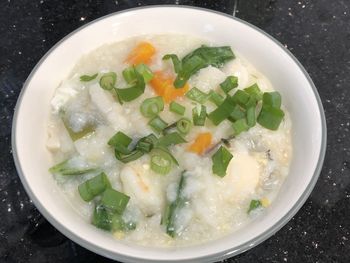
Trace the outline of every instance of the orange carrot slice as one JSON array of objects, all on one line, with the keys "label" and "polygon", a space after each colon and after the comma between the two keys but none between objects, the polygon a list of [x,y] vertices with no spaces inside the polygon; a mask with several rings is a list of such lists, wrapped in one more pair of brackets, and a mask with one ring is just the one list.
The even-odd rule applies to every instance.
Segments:
[{"label": "orange carrot slice", "polygon": [[175,78],[167,76],[164,72],[158,71],[154,73],[153,79],[150,82],[150,84],[153,89],[157,94],[157,95],[162,96],[165,102],[168,103],[179,97],[183,96],[189,89],[189,85],[186,83],[182,88],[176,89],[173,84]]},{"label": "orange carrot slice", "polygon": [[212,138],[212,136],[210,132],[206,132],[202,133],[199,133],[196,138],[194,142],[189,146],[188,150],[195,153],[199,154],[203,154],[204,153],[206,149],[208,149],[211,144]]},{"label": "orange carrot slice", "polygon": [[129,64],[136,65],[143,63],[145,64],[149,64],[151,61],[153,55],[155,54],[156,50],[154,46],[151,43],[147,42],[140,42],[131,52],[128,56],[126,60]]}]

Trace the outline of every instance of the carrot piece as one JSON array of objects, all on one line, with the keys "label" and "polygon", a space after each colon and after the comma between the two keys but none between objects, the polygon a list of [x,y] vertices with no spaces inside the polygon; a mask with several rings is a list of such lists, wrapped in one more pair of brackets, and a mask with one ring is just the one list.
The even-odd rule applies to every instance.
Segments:
[{"label": "carrot piece", "polygon": [[176,89],[173,84],[175,78],[167,76],[164,72],[159,71],[155,72],[154,72],[154,76],[150,82],[150,84],[153,89],[157,94],[157,95],[162,96],[165,102],[168,103],[179,97],[183,96],[189,89],[189,85],[186,83],[182,88]]},{"label": "carrot piece", "polygon": [[155,48],[151,43],[147,42],[141,42],[131,51],[126,60],[129,64],[136,65],[143,63],[145,64],[149,64],[151,61],[152,57],[155,53]]},{"label": "carrot piece", "polygon": [[194,142],[189,146],[188,150],[195,153],[199,154],[203,154],[204,153],[206,149],[208,149],[211,144],[212,138],[212,136],[210,132],[206,132],[202,133],[199,133],[196,138]]}]

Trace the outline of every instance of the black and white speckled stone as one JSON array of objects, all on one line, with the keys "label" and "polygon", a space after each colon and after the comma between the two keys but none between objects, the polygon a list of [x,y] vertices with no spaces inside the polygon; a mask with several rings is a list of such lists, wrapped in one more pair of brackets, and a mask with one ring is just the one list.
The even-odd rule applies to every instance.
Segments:
[{"label": "black and white speckled stone", "polygon": [[[328,129],[328,148],[323,170],[315,189],[306,203],[296,216],[275,235],[262,244],[245,253],[223,262],[350,262],[350,131],[350,15],[350,0],[240,0],[235,15],[263,29],[284,44],[300,60],[312,77],[320,94],[326,113]],[[41,218],[23,189],[14,167],[10,145],[11,125],[14,106],[23,83],[33,67],[52,45],[73,30],[86,23],[109,13],[133,7],[154,4],[180,4],[204,7],[232,14],[234,9],[234,0],[198,1],[183,0],[173,1],[158,1],[154,0],[144,1],[111,0],[87,1],[1,0],[0,5],[0,218],[0,262],[24,262],[33,263],[50,262],[54,263],[73,262],[112,262],[80,247],[60,234]]]}]

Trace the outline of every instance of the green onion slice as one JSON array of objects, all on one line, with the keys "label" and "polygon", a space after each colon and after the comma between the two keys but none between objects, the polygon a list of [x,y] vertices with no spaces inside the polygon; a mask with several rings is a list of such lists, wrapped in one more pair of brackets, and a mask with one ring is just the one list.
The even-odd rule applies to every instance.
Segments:
[{"label": "green onion slice", "polygon": [[98,73],[96,73],[92,75],[84,75],[80,76],[80,81],[84,82],[88,82],[94,79],[98,76]]},{"label": "green onion slice", "polygon": [[173,63],[175,73],[179,73],[181,70],[182,66],[181,62],[178,57],[177,55],[173,54],[168,54],[166,55],[161,59],[166,60],[171,59]]},{"label": "green onion slice", "polygon": [[189,78],[201,69],[206,67],[210,65],[218,68],[223,66],[226,62],[231,60],[235,58],[234,54],[229,46],[215,47],[201,46],[195,50],[185,56],[181,61],[181,69],[178,70],[178,74],[176,79],[174,83],[175,88],[179,88],[183,87]]},{"label": "green onion slice", "polygon": [[105,89],[106,90],[111,90],[115,88],[115,85],[117,80],[117,76],[115,72],[110,72],[102,75],[99,82],[101,88]]},{"label": "green onion slice", "polygon": [[172,163],[172,159],[170,155],[166,152],[163,152],[157,151],[157,153],[152,153],[151,156],[151,162],[150,166],[153,171],[159,174],[165,175],[166,174],[170,172]]},{"label": "green onion slice", "polygon": [[136,71],[142,75],[146,84],[147,83],[151,80],[152,80],[152,79],[154,75],[150,68],[146,65],[142,63],[138,65],[137,65],[135,69],[136,69]]},{"label": "green onion slice", "polygon": [[228,93],[232,90],[238,86],[238,78],[235,76],[229,76],[220,84],[220,88],[226,93]]},{"label": "green onion slice", "polygon": [[122,193],[111,188],[107,188],[103,193],[101,199],[101,205],[102,205],[106,208],[116,213],[121,214],[123,213],[129,201],[130,197]]},{"label": "green onion slice", "polygon": [[216,125],[220,124],[222,121],[229,117],[234,110],[235,108],[235,104],[232,99],[231,97],[227,96],[225,100],[213,111],[210,114],[209,112],[208,118]]},{"label": "green onion slice", "polygon": [[221,177],[223,177],[226,175],[226,171],[229,163],[233,156],[225,147],[221,146],[213,155],[212,158],[213,166],[212,164],[212,169],[213,173]]},{"label": "green onion slice", "polygon": [[212,90],[209,93],[209,100],[217,106],[221,105],[225,99],[224,98],[224,97]]},{"label": "green onion slice", "polygon": [[232,100],[236,103],[242,106],[243,108],[244,106],[248,101],[250,97],[250,95],[246,92],[242,90],[237,90],[233,96],[232,95]]},{"label": "green onion slice", "polygon": [[281,96],[279,92],[275,91],[273,92],[265,92],[263,95],[263,106],[267,105],[276,108],[280,108],[281,106]]},{"label": "green onion slice", "polygon": [[249,127],[245,118],[244,119],[240,119],[234,122],[232,125],[234,131],[234,135],[237,136],[241,133],[245,131],[249,130],[250,127]]},{"label": "green onion slice", "polygon": [[201,105],[200,110],[200,112],[198,112],[198,108],[196,107],[194,107],[192,111],[193,123],[196,126],[204,126],[206,118],[206,107],[203,105]]},{"label": "green onion slice", "polygon": [[140,151],[145,153],[149,153],[153,148],[156,143],[158,142],[158,138],[153,134],[149,134],[148,136],[142,138],[138,141],[136,145],[136,149]]},{"label": "green onion slice", "polygon": [[253,107],[248,108],[246,112],[247,124],[250,128],[251,127],[255,126],[256,122],[256,108],[255,106]]},{"label": "green onion slice", "polygon": [[188,91],[185,95],[186,97],[201,104],[203,104],[209,99],[210,95],[207,94],[198,89],[199,88],[193,87],[192,89]]},{"label": "green onion slice", "polygon": [[98,175],[86,181],[78,186],[78,190],[81,197],[84,201],[88,202],[92,200],[95,197],[100,194],[107,189],[111,187],[111,185],[106,174],[102,172]]},{"label": "green onion slice", "polygon": [[171,145],[182,144],[180,143],[185,143],[187,142],[180,134],[176,132],[172,132],[172,133],[167,134],[162,137],[158,140],[157,145],[158,145],[162,146],[167,147]]},{"label": "green onion slice", "polygon": [[251,200],[248,211],[247,212],[248,214],[252,211],[262,206],[262,204],[260,200]]},{"label": "green onion slice", "polygon": [[163,131],[168,125],[168,123],[167,123],[158,116],[155,116],[155,117],[151,119],[148,123],[148,125],[150,125],[153,130],[159,133]]},{"label": "green onion slice", "polygon": [[241,107],[237,104],[236,104],[228,119],[233,122],[246,117],[246,111]]},{"label": "green onion slice", "polygon": [[260,101],[262,98],[263,94],[258,85],[257,84],[257,83],[254,84],[244,89],[244,91],[250,95],[255,97],[256,99],[256,100]]},{"label": "green onion slice", "polygon": [[176,123],[176,127],[178,131],[182,134],[186,134],[190,131],[192,124],[191,120],[190,120],[187,118],[183,118],[179,119]]},{"label": "green onion slice", "polygon": [[[118,95],[120,100],[127,102],[131,101],[137,98],[143,94],[145,89],[145,82],[144,77],[134,68],[136,67],[131,67],[125,70],[128,73],[124,73],[125,69],[123,72],[124,79],[128,82],[129,86],[130,87],[124,88],[123,89],[117,88],[115,89]],[[125,78],[126,74],[128,76]]]},{"label": "green onion slice", "polygon": [[108,145],[113,146],[116,150],[122,154],[128,154],[131,152],[129,148],[128,147],[132,141],[132,139],[128,136],[122,132],[118,131],[108,142]]},{"label": "green onion slice", "polygon": [[112,227],[111,228],[112,218],[112,213],[107,210],[104,206],[98,204],[95,207],[92,219],[92,224],[101,229],[105,230],[110,231]]},{"label": "green onion slice", "polygon": [[186,108],[180,104],[175,102],[176,101],[172,101],[169,105],[169,109],[170,111],[182,116],[184,115]]},{"label": "green onion slice", "polygon": [[159,97],[148,98],[143,101],[140,107],[140,110],[143,116],[149,118],[155,117],[159,112],[163,111],[164,107],[164,103],[162,97],[158,96]]},{"label": "green onion slice", "polygon": [[273,130],[277,130],[284,117],[284,113],[281,109],[266,105],[263,104],[261,111],[258,116],[257,121],[260,125],[268,129]]},{"label": "green onion slice", "polygon": [[[71,159],[69,159],[55,165],[50,168],[49,171],[53,174],[57,174],[65,176],[69,176],[80,175],[97,171],[98,169],[94,167],[92,167],[86,163],[83,163],[83,165],[80,165],[81,162],[80,160],[78,161],[74,157]],[[79,164],[79,165],[77,165],[77,161]]]}]

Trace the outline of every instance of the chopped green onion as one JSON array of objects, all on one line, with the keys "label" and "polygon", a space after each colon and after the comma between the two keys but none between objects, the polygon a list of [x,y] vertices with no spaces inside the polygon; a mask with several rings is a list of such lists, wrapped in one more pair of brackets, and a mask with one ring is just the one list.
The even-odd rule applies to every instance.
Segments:
[{"label": "chopped green onion", "polygon": [[125,68],[122,72],[123,77],[125,81],[129,84],[133,83],[135,81],[136,77],[135,72],[135,68],[133,67],[127,67],[129,68]]},{"label": "chopped green onion", "polygon": [[190,77],[202,68],[206,67],[206,62],[201,57],[197,56],[190,57],[192,58],[187,59],[185,63],[183,61],[182,66],[182,67],[176,78],[174,82],[174,87],[177,88],[182,88],[186,83]]},{"label": "chopped green onion", "polygon": [[163,155],[163,152],[165,153],[164,155],[169,155],[169,156],[175,165],[179,166],[179,164],[175,157],[172,155],[168,148],[164,147],[160,145],[156,145],[154,148],[153,153],[161,152],[160,155]]},{"label": "chopped green onion", "polygon": [[125,194],[110,188],[107,188],[103,193],[101,199],[101,205],[103,205],[103,206],[111,211],[121,214],[123,213],[129,201],[130,197],[126,195]]},{"label": "chopped green onion", "polygon": [[201,105],[201,108],[199,113],[197,107],[194,107],[192,111],[193,123],[196,126],[204,126],[206,118],[206,107],[203,105]]},{"label": "chopped green onion", "polygon": [[139,150],[133,150],[129,153],[128,154],[124,154],[119,152],[115,149],[115,157],[120,161],[124,163],[127,163],[138,159],[143,156],[144,152]]},{"label": "chopped green onion", "polygon": [[160,112],[164,109],[164,103],[162,97],[158,96],[159,97],[148,98],[143,101],[140,107],[140,110],[143,116],[149,118],[155,117]]},{"label": "chopped green onion", "polygon": [[242,106],[244,106],[248,101],[250,97],[250,95],[246,92],[242,90],[237,90],[235,94],[232,96],[232,100],[236,103],[237,103]]},{"label": "chopped green onion", "polygon": [[185,95],[186,97],[201,104],[203,104],[208,100],[209,96],[209,95],[203,92],[197,88],[195,87],[192,88],[192,89],[188,91]]},{"label": "chopped green onion", "polygon": [[225,81],[220,84],[220,88],[226,93],[228,93],[232,90],[238,86],[238,78],[235,76],[228,76],[225,80]]},{"label": "chopped green onion", "polygon": [[121,101],[129,102],[137,98],[144,93],[145,87],[145,82],[144,77],[133,67],[129,67],[131,68],[128,68],[123,71],[123,75],[125,79],[130,86],[122,89],[118,88],[115,89]]},{"label": "chopped green onion", "polygon": [[209,100],[217,106],[221,105],[225,99],[224,98],[224,97],[212,90],[209,93]]},{"label": "chopped green onion", "polygon": [[159,132],[163,131],[168,125],[168,123],[167,123],[158,116],[156,116],[148,122],[148,125],[151,126],[151,127],[154,131]]},{"label": "chopped green onion", "polygon": [[189,132],[192,125],[191,120],[190,120],[187,118],[183,118],[179,119],[176,123],[176,127],[179,132],[183,134],[187,134]]},{"label": "chopped green onion", "polygon": [[143,78],[145,83],[149,82],[153,77],[153,73],[152,72],[147,65],[143,64],[140,64],[135,67],[132,66],[124,69],[122,72],[123,77],[128,84],[134,84],[134,83],[137,79],[136,73],[135,72],[139,73]]},{"label": "chopped green onion", "polygon": [[171,59],[173,63],[175,73],[179,73],[182,67],[182,66],[181,62],[177,56],[178,55],[172,54],[168,54],[166,55],[161,59],[166,60]]},{"label": "chopped green onion", "polygon": [[172,159],[166,152],[159,152],[156,154],[152,154],[151,157],[151,162],[150,166],[153,171],[159,174],[165,175],[165,174],[169,173],[171,169]]},{"label": "chopped green onion", "polygon": [[273,92],[265,92],[263,95],[263,106],[267,105],[276,108],[280,108],[281,106],[281,96],[279,92],[275,91]]},{"label": "chopped green onion", "polygon": [[244,89],[244,91],[250,95],[255,97],[256,99],[256,100],[260,101],[262,98],[263,93],[261,91],[258,85],[257,84],[257,83],[254,84]]},{"label": "chopped green onion", "polygon": [[181,61],[181,70],[178,66],[178,74],[176,79],[174,83],[175,88],[179,88],[183,87],[189,78],[201,69],[206,67],[210,65],[218,68],[223,66],[226,62],[235,58],[235,56],[229,46],[215,47],[201,46],[195,50],[185,56]]},{"label": "chopped green onion", "polygon": [[164,215],[162,218],[162,222],[166,227],[166,232],[169,236],[174,237],[175,237],[177,229],[176,230],[176,225],[175,221],[178,216],[179,210],[183,208],[186,202],[186,198],[182,195],[185,185],[186,178],[185,175],[186,171],[182,171],[180,179],[177,190],[176,197],[175,201],[171,202],[172,203],[167,204]]},{"label": "chopped green onion", "polygon": [[84,82],[88,82],[94,79],[98,76],[98,73],[96,73],[92,75],[84,75],[80,76],[80,81]]},{"label": "chopped green onion", "polygon": [[112,215],[104,206],[100,205],[96,205],[94,211],[92,219],[92,224],[101,229],[107,230],[107,231],[111,230]]},{"label": "chopped green onion", "polygon": [[86,181],[78,186],[78,190],[81,197],[84,201],[88,202],[92,200],[95,197],[103,192],[108,188],[111,187],[110,183],[106,174],[102,172],[102,173]]},{"label": "chopped green onion", "polygon": [[115,85],[117,80],[117,76],[115,72],[110,72],[102,75],[99,82],[101,88],[105,89],[106,90],[111,90],[115,88]]},{"label": "chopped green onion", "polygon": [[252,107],[248,108],[246,112],[247,124],[250,128],[251,127],[255,126],[256,122],[256,109],[255,107]]},{"label": "chopped green onion", "polygon": [[138,65],[137,65],[135,69],[136,69],[137,73],[138,72],[143,76],[145,83],[148,83],[151,79],[152,81],[153,75],[153,73],[150,68],[146,65],[142,63]]},{"label": "chopped green onion", "polygon": [[213,173],[221,177],[223,177],[226,175],[226,171],[229,163],[233,156],[225,147],[221,146],[213,155],[212,158],[213,166],[212,164],[212,169]]},{"label": "chopped green onion", "polygon": [[250,128],[247,123],[246,119],[240,119],[236,121],[232,124],[232,126],[234,131],[234,135],[237,136],[241,133],[241,132],[246,131]]},{"label": "chopped green onion", "polygon": [[158,139],[154,134],[150,134],[147,136],[142,138],[138,141],[136,145],[136,149],[145,153],[149,153],[153,148],[156,143],[157,143]]},{"label": "chopped green onion", "polygon": [[260,200],[251,200],[248,211],[246,212],[249,213],[254,210],[262,206],[262,204]]},{"label": "chopped green onion", "polygon": [[245,118],[246,117],[246,113],[237,103],[234,107],[234,108],[229,117],[229,120],[234,122],[234,121]]},{"label": "chopped green onion", "polygon": [[74,160],[72,159],[68,159],[51,167],[49,170],[52,174],[59,174],[65,176],[81,175],[84,174],[96,171],[98,170],[96,168],[88,167],[78,167],[75,165],[74,164]]},{"label": "chopped green onion", "polygon": [[130,152],[130,151],[128,147],[132,141],[132,139],[128,136],[122,132],[118,131],[108,142],[108,145],[113,146],[116,150],[117,151],[123,154],[129,154]]},{"label": "chopped green onion", "polygon": [[257,100],[255,96],[256,95],[251,95],[247,102],[248,103],[245,103],[243,107],[246,109],[253,107],[255,108],[257,104],[258,101]]},{"label": "chopped green onion", "polygon": [[209,114],[208,117],[213,123],[213,124],[217,125],[221,123],[224,120],[229,117],[234,110],[235,109],[235,105],[231,98],[232,97],[227,96],[223,103],[219,105],[216,109]]},{"label": "chopped green onion", "polygon": [[[273,130],[277,130],[284,117],[284,113],[281,109],[266,105],[263,104],[261,111],[258,116],[257,121],[260,125],[268,129]],[[279,104],[274,104],[277,105]]]},{"label": "chopped green onion", "polygon": [[171,145],[181,144],[182,143],[186,143],[186,141],[180,134],[176,132],[172,132],[172,133],[167,134],[162,137],[158,140],[157,145],[158,145],[162,146],[167,147]]},{"label": "chopped green onion", "polygon": [[176,101],[172,101],[169,105],[169,109],[170,111],[182,116],[184,115],[186,108],[180,104],[175,102]]}]

